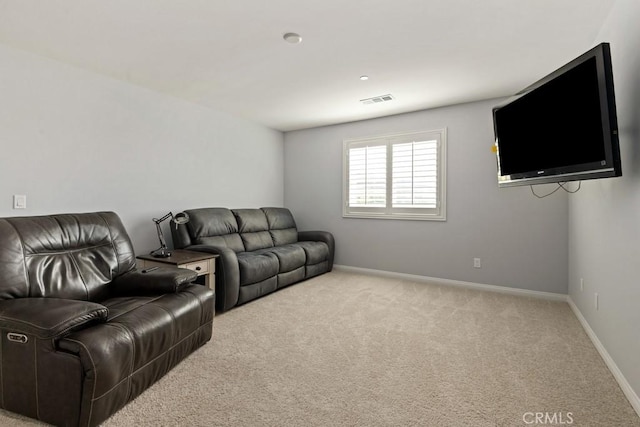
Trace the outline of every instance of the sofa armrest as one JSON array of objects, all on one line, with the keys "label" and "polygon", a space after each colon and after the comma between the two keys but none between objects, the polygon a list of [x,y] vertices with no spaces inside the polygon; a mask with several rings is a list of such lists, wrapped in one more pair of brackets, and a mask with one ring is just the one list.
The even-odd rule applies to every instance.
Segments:
[{"label": "sofa armrest", "polygon": [[185,249],[194,251],[205,252],[219,255],[217,262],[215,277],[216,284],[215,288],[216,298],[216,310],[222,312],[234,307],[237,303],[239,297],[240,285],[240,273],[238,260],[235,251],[227,247],[201,244],[186,247]]},{"label": "sofa armrest", "polygon": [[105,322],[108,315],[108,308],[100,304],[86,301],[51,298],[20,298],[0,301],[0,328],[7,330],[9,334],[14,333],[14,339],[25,340],[31,335],[42,339],[59,338],[75,330],[81,329],[93,323]]},{"label": "sofa armrest", "polygon": [[327,244],[329,248],[329,266],[328,270],[331,271],[333,266],[335,249],[335,240],[333,234],[329,232],[325,231],[298,231],[298,241],[319,241],[323,242]]},{"label": "sofa armrest", "polygon": [[182,268],[162,267],[143,270],[135,269],[116,277],[111,283],[112,291],[117,295],[138,295],[164,293],[172,293],[179,292],[183,287],[196,280],[198,274],[191,270]]}]

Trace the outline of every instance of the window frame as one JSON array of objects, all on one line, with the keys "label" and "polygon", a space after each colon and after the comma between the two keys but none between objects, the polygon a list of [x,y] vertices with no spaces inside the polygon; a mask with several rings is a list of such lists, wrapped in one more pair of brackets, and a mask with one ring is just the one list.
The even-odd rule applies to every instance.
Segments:
[{"label": "window frame", "polygon": [[[363,218],[411,220],[446,221],[446,155],[447,135],[446,128],[439,129],[390,134],[343,140],[343,195],[342,202],[344,218]],[[396,208],[392,207],[393,170],[392,165],[392,155],[393,145],[411,142],[430,141],[436,139],[436,208],[428,208],[410,207]],[[386,171],[386,207],[363,207],[349,206],[349,186],[350,182],[349,157],[350,149],[371,146],[379,146],[382,145],[387,146]]]}]

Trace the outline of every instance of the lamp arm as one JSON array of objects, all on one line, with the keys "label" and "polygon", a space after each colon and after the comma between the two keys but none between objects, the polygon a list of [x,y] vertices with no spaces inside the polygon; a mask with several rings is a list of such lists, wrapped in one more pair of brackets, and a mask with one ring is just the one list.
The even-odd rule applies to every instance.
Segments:
[{"label": "lamp arm", "polygon": [[161,246],[160,249],[167,249],[166,241],[165,240],[160,224],[164,221],[169,218],[173,218],[174,217],[172,212],[168,213],[159,219],[157,218],[153,218],[154,223],[155,221],[158,236],[159,240]]},{"label": "lamp arm", "polygon": [[172,212],[169,212],[161,218],[160,219],[154,218],[153,217],[153,221],[157,224],[158,224],[171,217],[172,219],[173,217],[173,216]]},{"label": "lamp arm", "polygon": [[163,232],[162,232],[160,224],[163,221],[156,221],[156,224],[157,232],[160,243],[162,249],[166,249],[167,248],[165,239],[164,238]]}]

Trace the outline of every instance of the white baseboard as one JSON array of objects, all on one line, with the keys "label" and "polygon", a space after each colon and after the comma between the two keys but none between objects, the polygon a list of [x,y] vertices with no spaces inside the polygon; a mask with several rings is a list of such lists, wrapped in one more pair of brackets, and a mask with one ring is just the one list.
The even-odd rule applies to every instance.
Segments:
[{"label": "white baseboard", "polygon": [[341,271],[355,273],[365,274],[396,279],[407,280],[453,286],[461,287],[479,290],[495,292],[507,294],[532,297],[556,301],[567,302],[567,294],[562,294],[521,289],[492,285],[461,281],[408,274],[356,267],[340,265],[334,265],[334,269]]},{"label": "white baseboard", "polygon": [[572,310],[599,353],[605,363],[620,386],[623,392],[638,415],[640,416],[640,399],[626,379],[614,361],[598,338],[577,306],[573,301],[569,295],[567,301]]}]

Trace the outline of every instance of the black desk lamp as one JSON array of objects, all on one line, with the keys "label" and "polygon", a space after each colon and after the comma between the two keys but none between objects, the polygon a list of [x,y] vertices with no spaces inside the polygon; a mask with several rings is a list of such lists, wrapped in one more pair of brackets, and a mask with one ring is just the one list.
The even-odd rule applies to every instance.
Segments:
[{"label": "black desk lamp", "polygon": [[171,256],[171,252],[168,250],[160,224],[167,219],[172,218],[177,228],[179,224],[184,224],[189,221],[189,217],[187,213],[183,212],[179,213],[174,216],[172,212],[170,212],[159,219],[157,218],[152,219],[156,225],[159,240],[161,247],[155,250],[150,253],[153,257],[164,258]]}]

